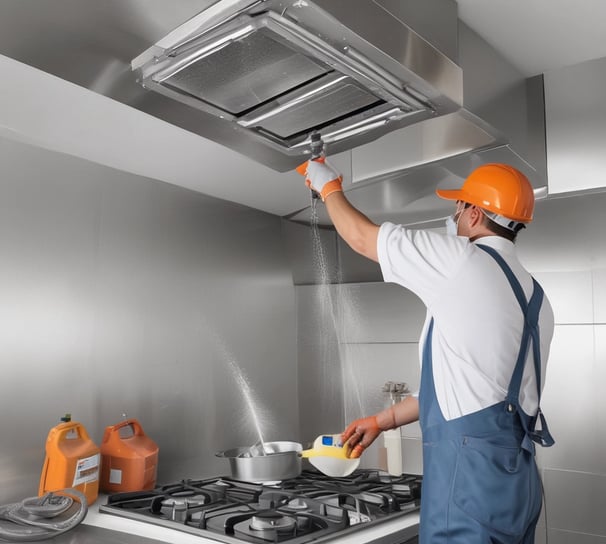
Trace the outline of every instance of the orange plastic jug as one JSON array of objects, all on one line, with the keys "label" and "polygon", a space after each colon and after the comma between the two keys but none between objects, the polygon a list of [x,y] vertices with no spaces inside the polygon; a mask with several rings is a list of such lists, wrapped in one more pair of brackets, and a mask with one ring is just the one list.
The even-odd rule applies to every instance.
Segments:
[{"label": "orange plastic jug", "polygon": [[50,491],[55,491],[68,488],[74,488],[82,492],[90,505],[97,499],[99,486],[99,475],[100,453],[99,449],[89,436],[84,426],[80,422],[71,421],[70,417],[61,418],[64,422],[51,429],[48,435],[46,443],[46,454],[40,481],[39,490],[40,496]]},{"label": "orange plastic jug", "polygon": [[[101,489],[106,492],[116,492],[150,490],[155,487],[157,473],[158,453],[158,447],[153,440],[145,434],[138,420],[130,418],[115,425],[106,427],[100,449],[101,453]],[[131,432],[130,436],[124,436],[129,431]]]}]

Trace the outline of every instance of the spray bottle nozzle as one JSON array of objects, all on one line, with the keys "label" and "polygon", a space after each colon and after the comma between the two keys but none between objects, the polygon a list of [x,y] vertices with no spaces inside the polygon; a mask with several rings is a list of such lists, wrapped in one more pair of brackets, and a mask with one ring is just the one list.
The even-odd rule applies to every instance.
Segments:
[{"label": "spray bottle nozzle", "polygon": [[319,132],[313,132],[311,135],[310,140],[311,160],[315,159],[321,156],[323,152],[324,147],[324,143]]},{"label": "spray bottle nozzle", "polygon": [[[310,139],[310,144],[311,156],[310,160],[316,159],[322,156],[324,149],[324,143],[319,132],[312,132]],[[312,199],[316,199],[320,198],[319,193],[312,189],[311,191]]]}]

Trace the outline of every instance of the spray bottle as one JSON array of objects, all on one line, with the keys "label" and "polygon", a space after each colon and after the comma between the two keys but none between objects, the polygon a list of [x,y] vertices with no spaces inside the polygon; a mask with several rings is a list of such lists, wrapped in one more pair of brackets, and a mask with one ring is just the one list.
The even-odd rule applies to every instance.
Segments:
[{"label": "spray bottle", "polygon": [[[310,160],[314,160],[322,157],[324,149],[324,143],[319,132],[315,131],[311,133],[310,142],[311,155]],[[318,192],[312,189],[311,190],[312,199],[317,199],[321,197]]]},{"label": "spray bottle", "polygon": [[[402,471],[402,445],[401,430],[400,427],[383,432],[387,457],[387,471],[393,475],[401,475]],[[398,403],[410,394],[407,384],[402,382],[391,382],[386,382],[382,390],[386,397],[388,405],[393,405]]]}]

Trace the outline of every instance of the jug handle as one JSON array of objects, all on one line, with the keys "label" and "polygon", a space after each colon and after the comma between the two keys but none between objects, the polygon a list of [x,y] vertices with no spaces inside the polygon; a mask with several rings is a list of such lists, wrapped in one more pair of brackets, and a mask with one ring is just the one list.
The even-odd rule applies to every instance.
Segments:
[{"label": "jug handle", "polygon": [[57,439],[60,440],[64,438],[69,432],[74,431],[78,433],[79,438],[85,440],[89,440],[90,438],[85,428],[81,423],[72,421],[71,422],[67,422],[61,425],[60,428],[56,429]]},{"label": "jug handle", "polygon": [[138,420],[134,418],[130,418],[116,424],[111,427],[107,427],[110,433],[116,432],[125,427],[129,426],[132,428],[134,436],[140,436],[144,434],[143,430]]}]

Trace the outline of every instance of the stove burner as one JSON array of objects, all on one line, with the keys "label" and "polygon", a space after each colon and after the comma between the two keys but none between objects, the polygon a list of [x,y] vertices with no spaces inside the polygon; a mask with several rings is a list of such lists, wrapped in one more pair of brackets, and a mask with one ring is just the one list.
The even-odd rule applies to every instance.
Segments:
[{"label": "stove burner", "polygon": [[199,507],[205,503],[204,498],[198,498],[196,497],[192,498],[170,497],[160,502],[160,512],[167,516],[172,521],[184,522],[187,518],[188,512],[193,508]]},{"label": "stove burner", "polygon": [[175,508],[180,509],[185,509],[189,507],[194,507],[202,505],[206,502],[203,498],[186,498],[174,497],[170,497],[162,501],[162,506]]},{"label": "stove burner", "polygon": [[162,511],[168,515],[170,520],[177,521],[185,521],[187,513],[187,501],[178,499],[169,499],[162,502]]},{"label": "stove burner", "polygon": [[251,530],[258,531],[275,530],[281,532],[290,532],[295,528],[297,523],[295,518],[285,516],[273,511],[267,512],[260,512],[252,516],[250,526]]},{"label": "stove burner", "polygon": [[289,501],[287,505],[288,508],[294,510],[304,510],[308,508],[308,506],[306,502],[301,498],[297,497]]}]

